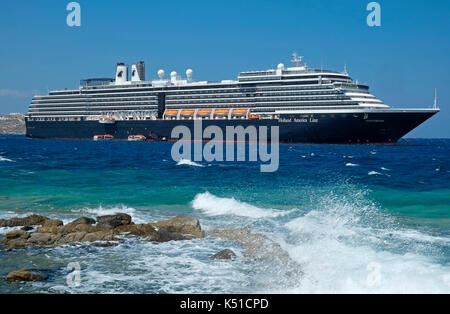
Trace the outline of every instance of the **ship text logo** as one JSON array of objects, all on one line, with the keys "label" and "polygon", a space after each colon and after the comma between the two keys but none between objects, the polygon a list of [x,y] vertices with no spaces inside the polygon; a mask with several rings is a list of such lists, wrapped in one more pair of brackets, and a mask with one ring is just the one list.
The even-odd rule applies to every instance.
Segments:
[{"label": "ship text logo", "polygon": [[245,127],[240,125],[234,126],[225,126],[209,125],[203,129],[202,120],[195,120],[193,123],[193,130],[185,125],[179,125],[173,128],[171,134],[171,139],[177,139],[173,145],[171,151],[172,159],[177,162],[181,160],[205,161],[209,162],[216,161],[227,161],[231,162],[238,161],[243,161],[260,162],[260,172],[274,172],[278,170],[279,164],[279,126],[258,126],[250,125]]}]

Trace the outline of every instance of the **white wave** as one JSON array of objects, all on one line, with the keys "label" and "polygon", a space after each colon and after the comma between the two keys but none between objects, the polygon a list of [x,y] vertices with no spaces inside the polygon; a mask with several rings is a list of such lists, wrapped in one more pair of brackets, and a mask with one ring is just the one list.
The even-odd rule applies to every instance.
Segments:
[{"label": "white wave", "polygon": [[177,165],[185,165],[199,167],[204,167],[204,165],[199,164],[193,161],[186,159],[182,159],[178,161]]},{"label": "white wave", "polygon": [[[319,207],[285,224],[289,234],[281,233],[280,238],[289,239],[279,243],[295,261],[302,265],[304,275],[298,279],[299,284],[295,287],[285,288],[268,288],[263,292],[270,293],[450,293],[450,267],[436,262],[428,253],[432,245],[448,245],[449,239],[425,234],[414,230],[399,230],[391,220],[380,215],[376,206],[357,193],[354,198],[348,200],[330,197],[316,200]],[[403,248],[408,247],[408,253],[391,249],[394,244]],[[364,218],[369,218],[370,222],[364,224]]]},{"label": "white wave", "polygon": [[385,171],[389,171],[392,170],[384,167],[380,167],[381,170]]},{"label": "white wave", "polygon": [[359,164],[347,163],[346,166],[349,167],[355,167],[359,166]]},{"label": "white wave", "polygon": [[14,162],[14,161],[5,157],[1,156],[0,157],[0,161],[13,162]]},{"label": "white wave", "polygon": [[371,150],[370,154],[374,155],[378,153],[376,151],[372,151]]},{"label": "white wave", "polygon": [[375,171],[372,171],[368,172],[368,175],[383,175],[380,173]]},{"label": "white wave", "polygon": [[140,223],[148,222],[149,220],[148,213],[136,210],[135,208],[129,207],[125,205],[113,206],[107,206],[105,207],[101,205],[95,208],[72,209],[72,213],[73,212],[85,214],[90,214],[96,216],[113,215],[117,213],[123,213],[127,214],[131,216],[133,222]]},{"label": "white wave", "polygon": [[271,209],[264,209],[239,201],[234,198],[224,198],[218,197],[207,192],[203,193],[197,194],[191,204],[194,209],[203,211],[206,214],[211,216],[226,215],[232,215],[253,218],[267,218],[285,215],[293,211],[282,211]]}]

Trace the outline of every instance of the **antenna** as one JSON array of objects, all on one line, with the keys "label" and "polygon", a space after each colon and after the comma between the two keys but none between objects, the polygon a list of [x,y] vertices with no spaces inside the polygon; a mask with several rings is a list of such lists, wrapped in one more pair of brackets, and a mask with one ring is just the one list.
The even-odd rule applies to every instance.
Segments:
[{"label": "antenna", "polygon": [[434,109],[438,109],[437,98],[437,88],[435,88],[435,92],[434,103]]},{"label": "antenna", "polygon": [[347,75],[348,74],[347,70],[347,66],[345,63],[344,67],[344,71],[343,74]]},{"label": "antenna", "polygon": [[291,62],[293,62],[296,67],[301,67],[301,63],[302,63],[303,56],[298,56],[298,55],[295,51],[292,55],[292,59]]}]

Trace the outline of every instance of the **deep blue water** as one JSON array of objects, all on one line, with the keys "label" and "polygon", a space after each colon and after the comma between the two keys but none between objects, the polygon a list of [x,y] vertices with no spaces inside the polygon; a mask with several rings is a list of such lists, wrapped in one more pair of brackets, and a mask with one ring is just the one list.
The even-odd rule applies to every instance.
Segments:
[{"label": "deep blue water", "polygon": [[[0,291],[19,292],[267,292],[450,292],[450,139],[411,139],[398,145],[280,145],[279,170],[272,173],[260,173],[260,162],[207,162],[203,161],[178,163],[171,158],[171,143],[66,141],[26,139],[22,136],[0,136],[0,218],[39,213],[69,221],[81,214],[93,216],[120,211],[130,213],[135,221],[152,221],[180,214],[197,216],[204,228],[247,226],[274,239],[298,262],[304,266],[305,274],[295,285],[286,286],[265,270],[267,265],[255,265],[241,257],[235,262],[210,262],[209,256],[224,246],[232,247],[239,253],[240,248],[234,243],[212,238],[181,243],[154,244],[135,240],[110,248],[76,247],[24,250],[12,252],[0,251],[0,275],[4,276],[10,270],[22,267],[48,268],[51,276],[49,281],[21,286],[0,283]],[[83,284],[76,288],[67,287],[64,282],[65,265],[72,260],[80,262],[83,270]],[[375,285],[367,283],[372,263],[380,266],[381,280]]]}]

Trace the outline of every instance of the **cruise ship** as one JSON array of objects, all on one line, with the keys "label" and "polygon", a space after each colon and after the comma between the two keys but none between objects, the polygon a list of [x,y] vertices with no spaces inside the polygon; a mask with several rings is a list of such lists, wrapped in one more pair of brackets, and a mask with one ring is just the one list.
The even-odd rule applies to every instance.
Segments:
[{"label": "cruise ship", "polygon": [[240,72],[236,80],[208,81],[194,81],[192,69],[187,69],[185,79],[173,70],[167,79],[163,69],[157,71],[158,78],[150,81],[145,80],[145,65],[143,61],[132,64],[129,78],[129,66],[123,63],[117,63],[115,78],[95,78],[81,80],[79,88],[50,91],[47,95],[34,95],[26,117],[26,136],[33,138],[111,140],[177,140],[171,137],[173,128],[182,124],[193,130],[195,121],[201,119],[203,128],[214,125],[224,129],[228,126],[265,126],[269,129],[278,125],[280,142],[315,143],[395,143],[402,137],[439,111],[435,100],[434,107],[417,109],[391,108],[369,92],[369,86],[354,81],[345,70],[341,72],[309,68],[296,53],[292,55],[293,67],[286,67],[281,62],[275,69]]}]

